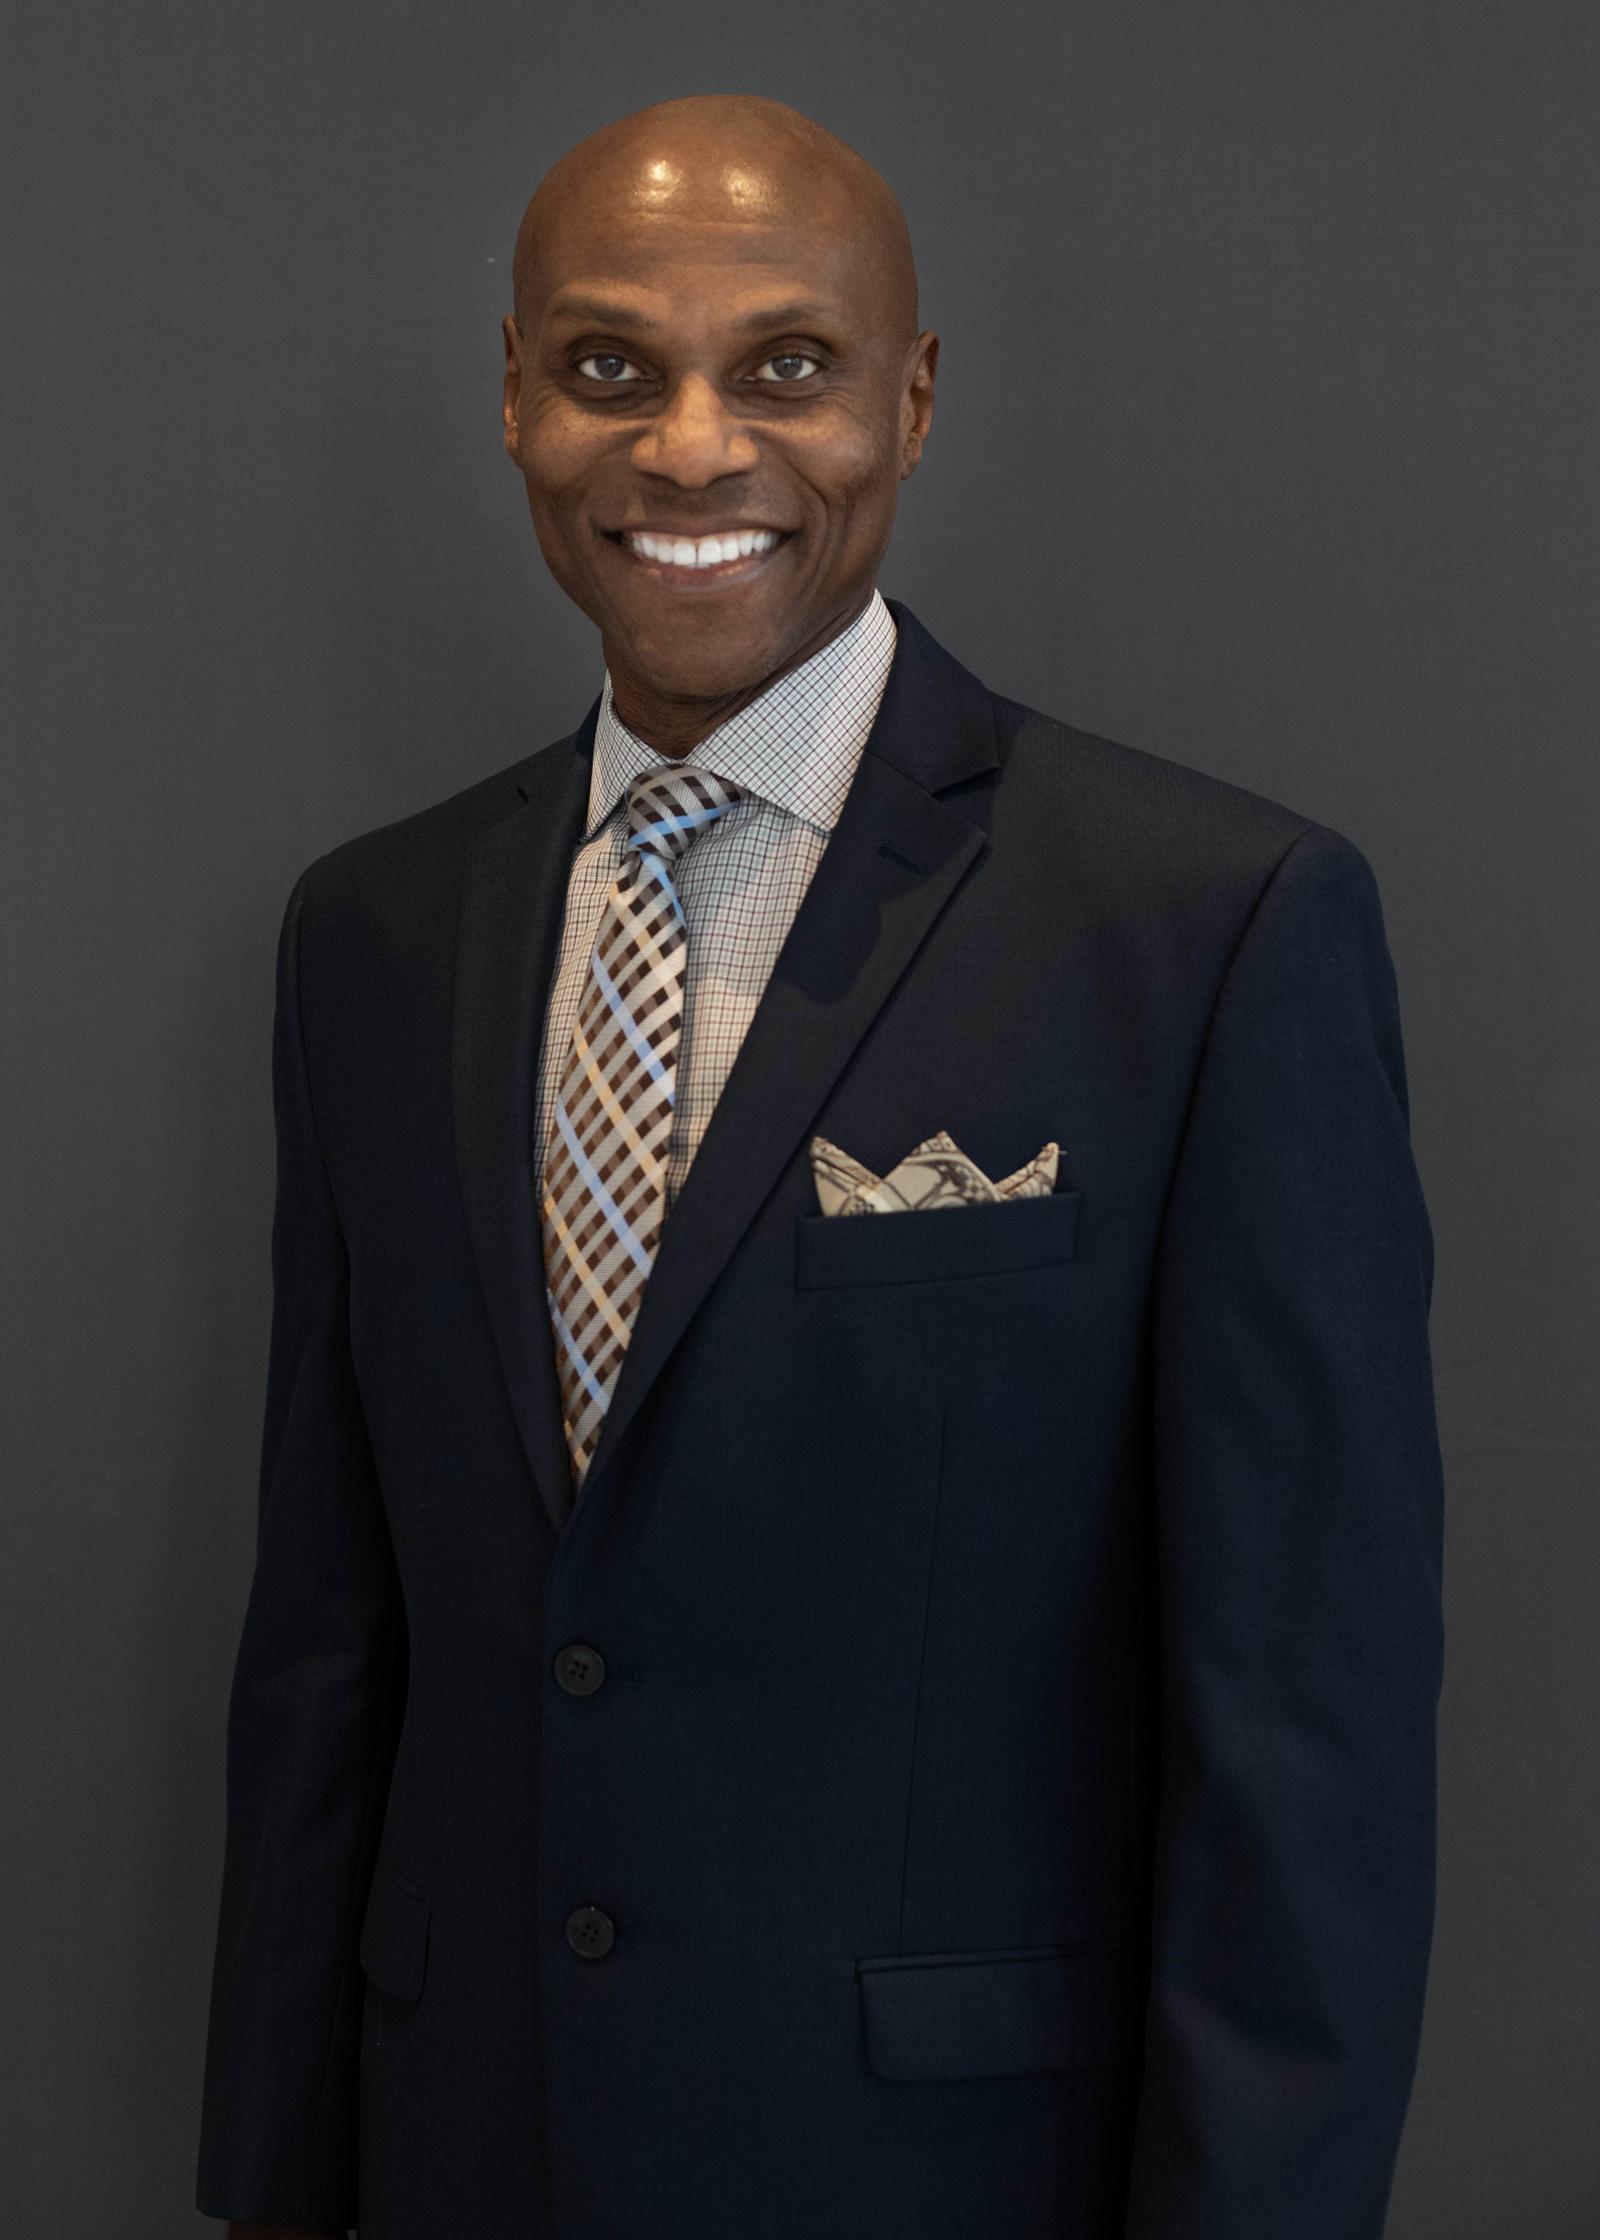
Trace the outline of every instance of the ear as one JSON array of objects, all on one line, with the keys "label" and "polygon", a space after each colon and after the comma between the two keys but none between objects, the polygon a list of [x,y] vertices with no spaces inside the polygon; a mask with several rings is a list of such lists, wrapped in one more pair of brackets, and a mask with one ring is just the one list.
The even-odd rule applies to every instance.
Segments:
[{"label": "ear", "polygon": [[513,314],[506,314],[502,323],[506,357],[502,412],[505,449],[514,460],[520,459],[520,438],[519,417],[522,371],[521,337]]},{"label": "ear", "polygon": [[917,468],[932,420],[939,342],[938,333],[926,329],[917,339],[908,357],[906,382],[901,403],[901,480],[906,479]]}]

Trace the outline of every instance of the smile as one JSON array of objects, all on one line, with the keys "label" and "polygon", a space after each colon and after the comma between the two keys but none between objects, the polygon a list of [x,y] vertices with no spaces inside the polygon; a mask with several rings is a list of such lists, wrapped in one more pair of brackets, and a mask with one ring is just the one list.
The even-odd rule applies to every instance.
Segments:
[{"label": "smile", "polygon": [[747,580],[760,572],[779,548],[789,541],[790,533],[768,529],[742,529],[694,539],[631,531],[606,532],[608,539],[622,549],[633,564],[664,584],[688,590]]}]

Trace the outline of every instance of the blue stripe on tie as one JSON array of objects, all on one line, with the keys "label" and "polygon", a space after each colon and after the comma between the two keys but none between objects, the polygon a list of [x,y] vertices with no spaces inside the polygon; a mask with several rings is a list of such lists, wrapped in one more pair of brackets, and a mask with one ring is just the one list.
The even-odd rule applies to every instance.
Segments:
[{"label": "blue stripe on tie", "polygon": [[551,1316],[560,1336],[566,1356],[592,1399],[603,1409],[607,1404],[607,1395],[596,1379],[555,1302],[554,1295],[547,1290]]},{"label": "blue stripe on tie", "polygon": [[563,1106],[558,1105],[556,1116],[557,1126],[589,1191],[609,1214],[614,1232],[622,1239],[639,1268],[648,1274],[652,1263],[573,1131],[571,1119]]},{"label": "blue stripe on tie", "polygon": [[658,898],[671,908],[681,928],[685,926],[681,900],[674,878],[674,866],[653,853],[645,852],[638,859]]},{"label": "blue stripe on tie", "polygon": [[699,822],[709,823],[713,820],[709,814],[702,819],[695,820],[669,810],[646,825],[635,829],[635,839],[641,846],[662,836],[679,834],[697,829]]},{"label": "blue stripe on tie", "polygon": [[668,1085],[669,1099],[671,1094],[672,1072],[654,1050],[596,951],[592,961],[592,969],[612,1015],[622,1026],[628,1040],[654,1080]]}]

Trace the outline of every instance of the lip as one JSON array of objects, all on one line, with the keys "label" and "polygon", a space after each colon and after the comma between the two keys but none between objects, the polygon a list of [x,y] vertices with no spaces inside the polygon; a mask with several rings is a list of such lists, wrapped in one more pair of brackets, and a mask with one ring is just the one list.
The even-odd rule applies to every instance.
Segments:
[{"label": "lip", "polygon": [[[777,530],[779,542],[767,551],[710,566],[690,568],[645,557],[634,552],[624,541],[625,531],[601,531],[602,538],[616,550],[624,566],[676,595],[692,597],[752,580],[780,558],[794,540],[795,531]],[[689,532],[651,526],[630,532],[666,536],[683,534],[696,536],[735,533],[741,528],[771,530],[775,525],[751,522]]]}]

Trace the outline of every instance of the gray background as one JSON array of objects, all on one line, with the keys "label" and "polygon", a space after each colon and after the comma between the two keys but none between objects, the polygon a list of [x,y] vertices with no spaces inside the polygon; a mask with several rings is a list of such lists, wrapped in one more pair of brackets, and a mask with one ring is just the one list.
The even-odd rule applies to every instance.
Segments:
[{"label": "gray background", "polygon": [[611,115],[684,91],[757,90],[794,102],[862,149],[903,195],[943,356],[933,432],[881,581],[996,690],[1256,789],[1349,833],[1376,866],[1402,989],[1419,1158],[1438,1237],[1434,1343],[1450,1495],[1440,1906],[1428,2027],[1390,2226],[1394,2240],[1590,2240],[1599,2231],[1600,1975],[1596,1447],[1596,841],[1600,19],[1590,0],[1127,1],[921,9],[582,6],[7,7],[0,266],[5,292],[3,973],[4,1825],[1,2224],[31,2240],[217,2232],[191,2209],[204,2014],[220,1861],[225,1690],[248,1577],[269,1293],[271,971],[277,923],[296,872],[339,839],[422,806],[569,730],[600,686],[598,640],[545,575],[498,421],[510,249],[523,202],[552,158]]}]

